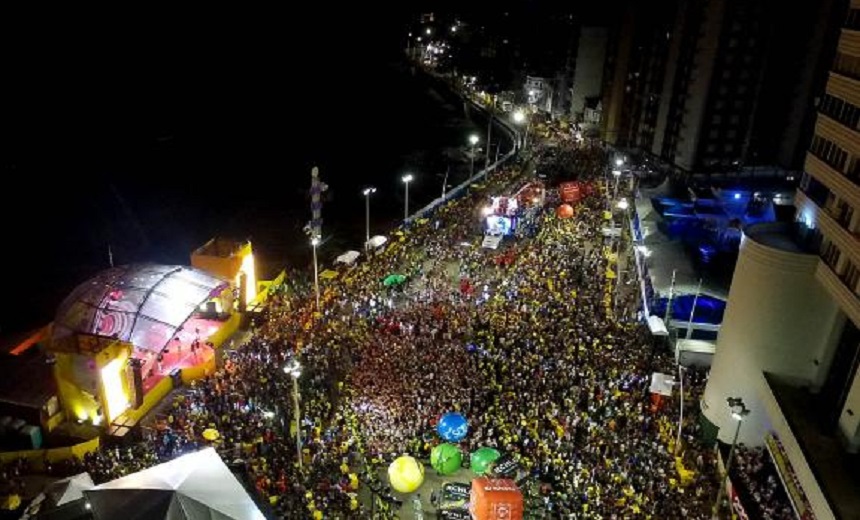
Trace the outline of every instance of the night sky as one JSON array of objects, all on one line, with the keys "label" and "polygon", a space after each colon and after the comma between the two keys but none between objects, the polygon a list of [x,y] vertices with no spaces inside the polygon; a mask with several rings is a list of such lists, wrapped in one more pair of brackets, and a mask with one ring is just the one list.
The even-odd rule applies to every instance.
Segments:
[{"label": "night sky", "polygon": [[136,16],[69,24],[29,17],[5,37],[10,50],[5,68],[3,182],[0,209],[10,290],[0,307],[0,334],[44,323],[69,290],[108,265],[107,247],[110,243],[117,264],[140,262],[188,263],[189,252],[215,234],[252,238],[261,254],[273,264],[303,267],[310,261],[301,227],[309,220],[307,194],[310,166],[318,165],[331,188],[324,215],[331,236],[325,253],[332,255],[357,246],[364,233],[362,187],[370,183],[380,188],[373,212],[381,232],[402,214],[402,187],[398,178],[404,170],[415,170],[417,178],[410,194],[413,209],[437,196],[441,183],[440,150],[457,145],[474,124],[463,119],[456,104],[448,107],[403,69],[400,51],[410,14],[405,10],[384,15],[352,8],[345,11],[320,7],[300,13],[146,13],[152,22]]}]

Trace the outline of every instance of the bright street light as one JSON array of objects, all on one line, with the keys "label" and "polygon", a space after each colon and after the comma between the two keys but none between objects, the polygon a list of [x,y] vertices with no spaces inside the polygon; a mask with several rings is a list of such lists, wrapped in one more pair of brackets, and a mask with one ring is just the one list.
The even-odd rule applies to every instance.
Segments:
[{"label": "bright street light", "polygon": [[301,365],[295,358],[291,363],[283,368],[284,372],[292,377],[293,383],[293,394],[296,435],[296,439],[297,461],[300,472],[302,468],[302,457],[301,422],[301,417],[299,401],[299,395],[298,378],[300,377],[302,369]]},{"label": "bright street light", "polygon": [[427,29],[426,27],[425,34],[430,35],[432,34],[432,29],[428,27]]},{"label": "bright street light", "polygon": [[618,166],[622,166],[624,163],[625,162],[623,158],[618,158],[615,160],[615,164]]},{"label": "bright street light", "polygon": [[522,124],[525,120],[526,118],[524,112],[520,111],[516,111],[513,115],[513,121],[518,124]]},{"label": "bright street light", "polygon": [[450,30],[451,30],[452,34],[453,33],[457,32],[457,26],[455,25],[456,26],[452,26]]},{"label": "bright street light", "polygon": [[617,208],[623,210],[627,210],[629,206],[629,204],[626,198],[623,198],[619,200],[617,204]]},{"label": "bright street light", "polygon": [[475,151],[475,147],[479,140],[479,137],[475,134],[471,134],[468,139],[471,145],[471,160],[470,173],[470,177],[474,177],[474,171]]},{"label": "bright street light", "polygon": [[316,308],[317,312],[320,312],[320,295],[318,273],[317,247],[320,243],[320,239],[318,236],[314,236],[311,240],[311,243],[313,251],[314,277],[314,281],[316,302]]},{"label": "bright street light", "polygon": [[[733,460],[734,452],[736,446],[741,426],[744,420],[751,412],[745,405],[742,398],[736,397],[730,397],[726,399],[731,416],[737,423],[734,436],[725,465],[725,473],[722,477],[721,482],[729,475]],[[712,511],[712,520],[717,520],[719,517],[719,512],[725,487],[723,484],[718,487],[718,493]]]},{"label": "bright street light", "polygon": [[366,235],[365,248],[369,247],[370,235],[370,212],[369,199],[370,195],[376,192],[376,187],[367,187],[362,192],[366,200]]},{"label": "bright street light", "polygon": [[404,221],[409,219],[409,184],[414,178],[412,174],[404,174],[401,179],[405,186],[405,194],[404,217]]}]

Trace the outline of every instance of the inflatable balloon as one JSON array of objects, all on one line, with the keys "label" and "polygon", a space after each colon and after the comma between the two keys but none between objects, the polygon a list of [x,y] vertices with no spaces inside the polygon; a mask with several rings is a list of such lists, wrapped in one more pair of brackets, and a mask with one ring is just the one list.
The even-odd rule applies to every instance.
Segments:
[{"label": "inflatable balloon", "polygon": [[574,215],[574,211],[572,206],[568,204],[563,204],[557,208],[557,216],[560,218],[570,218]]},{"label": "inflatable balloon", "polygon": [[501,457],[501,453],[496,449],[488,447],[482,447],[472,453],[470,457],[470,462],[471,468],[477,475],[484,475],[491,464]]},{"label": "inflatable balloon", "polygon": [[410,456],[405,455],[397,458],[389,465],[388,472],[389,480],[392,488],[401,493],[412,493],[420,487],[424,479],[424,466],[414,458]]},{"label": "inflatable balloon", "polygon": [[431,452],[431,465],[436,471],[442,475],[449,475],[455,472],[461,467],[462,461],[462,454],[457,446],[449,443],[443,443],[433,448]]},{"label": "inflatable balloon", "polygon": [[455,412],[450,412],[443,415],[440,419],[437,425],[437,432],[443,440],[450,442],[458,442],[467,436],[468,430],[468,424],[464,416]]}]

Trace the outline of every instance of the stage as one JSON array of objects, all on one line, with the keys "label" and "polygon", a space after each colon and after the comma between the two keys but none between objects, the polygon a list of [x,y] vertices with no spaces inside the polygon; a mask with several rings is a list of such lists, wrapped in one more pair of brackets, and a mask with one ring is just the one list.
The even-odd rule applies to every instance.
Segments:
[{"label": "stage", "polygon": [[[163,377],[169,376],[172,370],[192,367],[209,362],[215,355],[214,349],[207,344],[208,340],[225,322],[192,317],[184,324],[182,328],[167,345],[166,350],[161,356],[160,363],[157,352],[136,350],[134,357],[144,361],[142,369],[144,393],[148,393]],[[195,341],[199,346],[195,349],[191,349]]]}]

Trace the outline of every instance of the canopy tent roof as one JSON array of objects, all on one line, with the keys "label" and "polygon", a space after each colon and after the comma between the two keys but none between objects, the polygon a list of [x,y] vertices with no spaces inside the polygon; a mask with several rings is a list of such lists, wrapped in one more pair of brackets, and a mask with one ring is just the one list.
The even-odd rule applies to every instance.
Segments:
[{"label": "canopy tent roof", "polygon": [[223,462],[213,448],[208,448],[106,483],[85,492],[85,496],[91,507],[95,520],[264,520],[263,515],[238,481]]},{"label": "canopy tent roof", "polygon": [[94,483],[89,473],[84,472],[55,482],[46,488],[45,493],[48,497],[57,507],[83,497],[83,492],[94,487]]},{"label": "canopy tent roof", "polygon": [[197,307],[224,290],[229,283],[192,267],[149,264],[134,264],[109,269],[77,287],[61,304],[55,317],[53,332],[53,340],[79,333],[118,338],[145,349],[155,351],[161,350],[172,338]]},{"label": "canopy tent roof", "polygon": [[382,246],[388,241],[387,237],[381,235],[377,235],[372,237],[365,243],[365,247],[369,249],[374,249]]},{"label": "canopy tent roof", "polygon": [[351,265],[357,260],[360,255],[358,251],[351,250],[342,254],[336,258],[335,263],[342,263],[347,265]]}]

